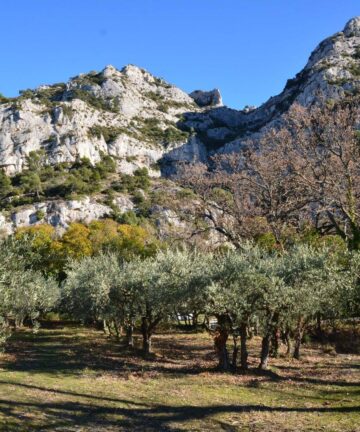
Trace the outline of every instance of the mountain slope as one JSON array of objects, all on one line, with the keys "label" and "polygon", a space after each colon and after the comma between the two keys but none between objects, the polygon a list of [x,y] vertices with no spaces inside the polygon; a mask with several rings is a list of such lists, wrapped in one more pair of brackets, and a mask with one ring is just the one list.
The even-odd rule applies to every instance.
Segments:
[{"label": "mountain slope", "polygon": [[[258,108],[248,108],[240,111],[224,107],[218,90],[208,92],[194,91],[191,95],[135,66],[126,66],[120,71],[109,65],[100,73],[92,72],[74,77],[65,84],[56,84],[22,92],[17,99],[0,98],[0,166],[13,177],[14,189],[23,194],[15,205],[14,192],[1,201],[3,211],[0,215],[0,229],[10,232],[19,227],[44,221],[63,228],[72,221],[97,219],[116,212],[120,214],[132,209],[137,213],[146,200],[149,215],[156,206],[156,213],[168,218],[166,204],[150,203],[148,197],[141,199],[125,192],[121,182],[132,182],[123,175],[134,173],[138,168],[147,167],[152,177],[167,176],[175,172],[178,162],[207,161],[215,152],[229,152],[239,150],[246,139],[256,139],[270,127],[281,125],[282,117],[294,102],[307,106],[328,99],[339,99],[359,91],[360,85],[360,16],[348,21],[344,30],[322,41],[311,55],[304,69],[286,83],[285,89]],[[25,190],[18,187],[16,174],[22,171],[28,174],[27,183],[35,180],[30,175],[28,155],[34,152],[42,152],[45,165],[60,166],[59,170],[43,174],[49,177],[56,175],[60,183],[53,184],[49,195],[39,189],[28,197]],[[93,177],[99,174],[97,165],[106,155],[110,155],[116,170],[94,188],[89,188]],[[72,191],[71,178],[78,180],[82,172],[89,176],[87,189],[77,197],[66,193],[52,193],[65,185]],[[155,186],[158,197],[169,184],[159,179]],[[64,179],[61,171],[65,162]]]},{"label": "mountain slope", "polygon": [[237,111],[224,107],[212,109],[205,112],[196,112],[185,115],[183,126],[186,130],[195,130],[198,135],[211,153],[218,151],[235,151],[241,146],[245,139],[257,137],[263,130],[281,122],[281,116],[296,102],[306,107],[323,99],[338,99],[357,91],[360,87],[360,17],[356,17],[348,22],[342,32],[337,33],[321,42],[311,55],[304,69],[286,83],[284,90],[278,95],[271,98],[259,108]]},{"label": "mountain slope", "polygon": [[191,97],[179,89],[135,66],[127,66],[121,72],[109,65],[100,73],[83,74],[71,79],[67,84],[57,84],[21,92],[21,96],[12,100],[4,100],[0,107],[0,165],[9,173],[21,171],[26,163],[26,156],[31,151],[45,150],[50,163],[70,162],[82,157],[88,157],[92,163],[99,161],[102,153],[117,157],[120,171],[131,171],[135,168],[124,159],[132,157],[134,162],[138,157],[136,166],[144,165],[149,166],[157,161],[167,149],[186,142],[189,134],[180,130],[175,127],[183,112],[200,110]]}]

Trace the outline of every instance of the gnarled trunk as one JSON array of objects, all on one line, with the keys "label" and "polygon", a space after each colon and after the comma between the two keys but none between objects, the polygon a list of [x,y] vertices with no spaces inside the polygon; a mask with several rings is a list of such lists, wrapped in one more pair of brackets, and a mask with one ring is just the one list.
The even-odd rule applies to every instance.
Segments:
[{"label": "gnarled trunk", "polygon": [[229,336],[227,325],[227,317],[223,315],[217,316],[218,322],[218,328],[216,333],[214,337],[214,344],[216,352],[218,356],[219,361],[218,365],[219,369],[224,370],[229,370],[229,360],[227,348],[226,344]]},{"label": "gnarled trunk", "polygon": [[247,323],[243,322],[240,327],[241,350],[240,358],[241,364],[241,369],[243,370],[247,370],[248,368],[248,361],[247,340]]},{"label": "gnarled trunk", "polygon": [[228,337],[228,336],[227,332],[223,331],[222,332],[218,332],[218,333],[215,337],[215,348],[218,355],[219,362],[218,365],[219,369],[224,370],[228,370],[229,368],[229,364],[228,353],[227,349],[226,344]]},{"label": "gnarled trunk", "polygon": [[324,333],[322,327],[322,318],[320,313],[317,313],[316,316],[316,328],[317,336],[321,344],[322,343],[323,345],[324,341]]},{"label": "gnarled trunk", "polygon": [[143,352],[145,356],[147,356],[151,354],[152,344],[151,346],[152,341],[151,340],[151,335],[147,334],[145,335],[143,335]]},{"label": "gnarled trunk", "polygon": [[127,326],[126,331],[126,340],[127,346],[133,348],[134,346],[133,329],[133,323],[131,323]]},{"label": "gnarled trunk", "polygon": [[283,332],[282,340],[283,338],[283,343],[286,344],[287,349],[286,351],[286,355],[290,357],[292,345],[291,339],[290,328],[287,327],[284,333]]},{"label": "gnarled trunk", "polygon": [[24,319],[26,319],[22,316],[17,316],[16,318],[15,316],[14,325],[15,329],[20,328],[22,328],[24,325]]},{"label": "gnarled trunk", "polygon": [[150,327],[148,321],[149,320],[145,317],[142,318],[141,331],[143,339],[143,344],[142,346],[144,355],[147,356],[151,353],[151,336]]},{"label": "gnarled trunk", "polygon": [[237,369],[237,358],[239,349],[238,344],[238,337],[237,335],[233,335],[233,347],[232,364],[233,370],[236,371]]},{"label": "gnarled trunk", "polygon": [[105,335],[106,335],[111,333],[109,329],[109,326],[106,320],[104,318],[102,325],[102,329]]},{"label": "gnarled trunk", "polygon": [[278,358],[279,354],[279,347],[280,331],[278,327],[275,327],[272,332],[270,356],[274,358]]},{"label": "gnarled trunk", "polygon": [[300,349],[303,336],[304,330],[305,325],[303,317],[299,317],[295,334],[295,343],[293,357],[298,360],[300,359]]},{"label": "gnarled trunk", "polygon": [[193,325],[195,329],[197,329],[198,323],[198,318],[199,314],[196,310],[195,312],[194,310],[192,320],[192,325]]},{"label": "gnarled trunk", "polygon": [[270,343],[271,335],[272,334],[268,333],[263,337],[262,342],[262,346],[260,360],[259,369],[263,370],[267,369],[270,349]]},{"label": "gnarled trunk", "polygon": [[116,339],[119,341],[122,333],[122,326],[117,324],[119,323],[115,320],[114,319],[113,324],[115,332]]},{"label": "gnarled trunk", "polygon": [[143,316],[141,320],[141,331],[143,339],[143,352],[146,357],[151,353],[151,339],[157,325],[159,324],[163,317],[163,313],[159,313],[154,317],[152,313],[150,308],[147,308],[146,316]]}]

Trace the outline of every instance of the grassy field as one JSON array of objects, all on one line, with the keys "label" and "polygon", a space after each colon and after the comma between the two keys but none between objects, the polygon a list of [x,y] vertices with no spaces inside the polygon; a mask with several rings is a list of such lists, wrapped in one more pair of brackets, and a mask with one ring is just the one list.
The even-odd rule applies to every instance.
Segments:
[{"label": "grassy field", "polygon": [[[118,344],[108,339],[100,332],[83,328],[67,327],[40,331],[37,335],[25,330],[12,337],[6,353],[0,355],[0,431],[7,431],[256,431],[360,431],[360,356],[324,353],[320,346],[306,346],[302,362],[282,358],[271,361],[271,372],[259,375],[254,369],[245,375],[220,373],[215,371],[216,361],[212,348],[212,339],[206,334],[193,334],[183,333],[158,335],[154,340],[156,355],[152,361],[146,361],[134,352],[130,353]],[[251,341],[251,355],[258,355],[260,341],[256,338]],[[252,368],[256,366],[257,360],[253,358]]]}]

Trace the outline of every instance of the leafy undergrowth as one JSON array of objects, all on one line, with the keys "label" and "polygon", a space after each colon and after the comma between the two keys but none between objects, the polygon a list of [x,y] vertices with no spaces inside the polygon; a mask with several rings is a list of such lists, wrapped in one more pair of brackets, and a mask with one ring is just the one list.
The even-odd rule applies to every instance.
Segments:
[{"label": "leafy undergrowth", "polygon": [[228,431],[360,431],[360,356],[325,354],[320,346],[306,346],[302,362],[284,358],[272,359],[269,373],[258,374],[255,370],[260,345],[257,337],[251,341],[252,369],[247,375],[217,373],[211,338],[203,333],[175,333],[158,335],[154,340],[156,355],[152,360],[145,361],[136,350],[129,352],[120,344],[106,338],[101,332],[81,327],[66,327],[44,330],[35,335],[26,330],[19,332],[11,339],[6,354],[0,355],[0,431]]}]

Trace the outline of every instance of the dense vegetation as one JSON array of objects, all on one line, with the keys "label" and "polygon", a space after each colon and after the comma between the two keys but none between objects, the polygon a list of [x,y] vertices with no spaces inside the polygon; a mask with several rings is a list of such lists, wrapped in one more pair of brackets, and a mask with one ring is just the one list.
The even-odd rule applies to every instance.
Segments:
[{"label": "dense vegetation", "polygon": [[[103,320],[110,333],[124,327],[131,343],[133,325],[137,322],[143,336],[144,353],[149,354],[152,334],[162,320],[175,320],[178,315],[190,316],[195,324],[201,315],[205,325],[212,316],[217,318],[217,326],[214,336],[215,346],[219,356],[219,367],[228,369],[230,365],[226,345],[229,335],[234,338],[234,350],[232,358],[232,368],[237,368],[237,338],[241,337],[241,368],[247,370],[247,336],[255,328],[264,337],[259,368],[266,368],[270,352],[277,357],[280,335],[284,337],[288,346],[288,353],[300,359],[300,347],[306,327],[317,317],[325,320],[356,316],[359,312],[357,280],[358,255],[330,256],[328,250],[317,249],[307,246],[300,246],[280,255],[265,252],[256,246],[247,243],[242,250],[213,255],[182,251],[165,251],[145,260],[135,259],[129,262],[119,261],[116,254],[101,255],[78,262],[72,261],[67,269],[68,278],[64,286],[65,296],[74,314],[90,321]],[[295,340],[294,352],[291,351],[291,335]]]},{"label": "dense vegetation", "polygon": [[0,169],[0,208],[7,210],[26,204],[30,204],[43,201],[47,199],[74,199],[102,192],[109,195],[112,191],[133,193],[140,189],[147,190],[150,183],[147,168],[136,169],[133,175],[123,174],[115,174],[116,168],[116,160],[110,156],[103,154],[100,161],[94,165],[86,158],[82,158],[73,163],[61,163],[49,165],[44,151],[30,152],[27,158],[27,168],[14,176],[8,176],[4,171]]},{"label": "dense vegetation", "polygon": [[[133,345],[134,327],[142,333],[144,355],[150,355],[152,336],[159,324],[165,322],[175,322],[184,315],[196,327],[200,320],[213,336],[220,369],[237,368],[239,349],[241,370],[248,369],[248,338],[254,331],[263,336],[259,367],[267,368],[269,356],[277,357],[281,338],[287,345],[288,354],[300,359],[301,344],[307,328],[317,322],[318,337],[321,337],[321,323],[337,319],[357,317],[360,311],[358,276],[360,267],[360,255],[356,252],[351,253],[336,245],[331,248],[301,244],[284,251],[269,251],[252,243],[244,243],[240,249],[211,253],[194,251],[165,249],[141,227],[122,225],[109,220],[85,225],[73,224],[61,237],[57,237],[52,227],[44,225],[21,230],[12,244],[27,248],[27,252],[21,251],[26,263],[23,277],[32,280],[27,272],[31,271],[44,283],[26,287],[28,295],[38,297],[40,289],[43,303],[22,314],[22,319],[45,312],[50,306],[86,323],[101,323],[105,331],[119,338],[125,333],[129,347]],[[3,247],[4,260],[3,296],[12,299],[5,274],[15,274],[11,266],[7,267],[13,253],[13,247]],[[9,330],[8,318],[16,315],[17,299],[4,304],[2,314],[4,339]],[[47,284],[54,286],[53,278],[60,281],[61,301],[56,305],[53,290],[41,288]],[[227,349],[227,339],[233,337],[233,353],[230,361]],[[216,317],[216,326],[212,327],[209,322]]]}]

